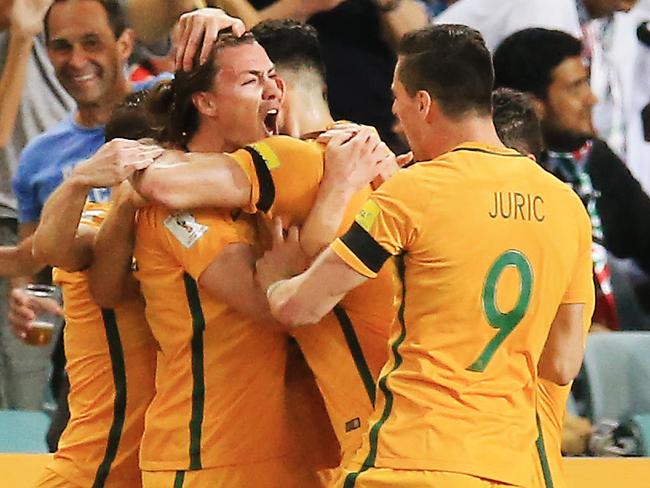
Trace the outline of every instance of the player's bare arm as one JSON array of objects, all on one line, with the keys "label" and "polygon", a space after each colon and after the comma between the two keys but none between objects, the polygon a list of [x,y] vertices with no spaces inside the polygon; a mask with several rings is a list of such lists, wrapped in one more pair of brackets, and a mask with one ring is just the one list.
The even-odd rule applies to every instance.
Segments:
[{"label": "player's bare arm", "polygon": [[201,288],[214,297],[222,301],[240,313],[265,321],[273,320],[264,292],[255,280],[254,274],[256,257],[252,246],[246,243],[237,243],[226,246],[200,276],[198,281]]},{"label": "player's bare arm", "polygon": [[94,187],[111,187],[121,182],[136,170],[141,169],[152,163],[161,152],[160,148],[143,145],[136,142],[122,139],[116,139],[104,145],[93,157],[76,166],[71,176],[62,183],[48,199],[43,209],[42,216],[34,237],[33,252],[35,259],[63,269],[67,271],[76,271],[87,268],[92,259],[92,244],[95,231],[84,226],[77,231],[88,192]]},{"label": "player's bare arm", "polygon": [[354,195],[374,179],[381,168],[395,160],[395,156],[381,140],[374,128],[361,126],[337,133],[328,141],[326,146],[323,179],[320,184],[316,201],[301,231],[301,244],[306,254],[311,257],[318,255],[336,236],[348,205]]},{"label": "player's bare arm", "polygon": [[587,330],[583,321],[591,319],[584,314],[585,304],[561,304],[558,309],[554,319],[544,348],[538,364],[539,376],[560,385],[565,385],[569,383],[575,378],[579,371],[583,360],[585,343],[584,330]]},{"label": "player's bare arm", "polygon": [[112,308],[118,303],[128,298],[137,296],[140,292],[138,283],[131,271],[132,258],[135,239],[135,216],[138,208],[145,202],[140,197],[132,188],[129,182],[125,181],[113,191],[113,202],[105,220],[94,236],[93,247],[93,258],[88,271],[88,277],[89,287],[95,303],[104,308]]},{"label": "player's bare arm", "polygon": [[31,236],[14,246],[0,246],[0,263],[1,275],[4,277],[13,277],[33,275],[39,272],[45,265],[37,261],[33,258],[32,254],[33,236]]},{"label": "player's bare arm", "polygon": [[[293,278],[287,277],[268,286],[266,292],[272,315],[280,322],[295,327],[315,323],[319,321],[351,290],[365,282],[367,278],[351,268],[329,248],[321,254],[307,271]],[[267,267],[275,267],[275,255],[281,251],[281,246],[275,246],[272,250],[266,252],[264,256],[257,264],[258,274],[264,274]]]},{"label": "player's bare arm", "polygon": [[[243,314],[267,321],[273,319],[265,293],[266,287],[261,283],[267,283],[256,275],[256,269],[255,265],[257,257],[252,246],[246,243],[238,243],[226,246],[199,278],[199,285],[209,293]],[[281,254],[276,254],[275,264],[281,271],[265,278],[273,282],[286,276],[293,276],[305,270],[308,264],[308,259],[302,252],[300,245],[297,227],[293,227],[289,230],[285,245]],[[281,219],[276,217],[273,222],[272,238],[275,247],[279,243],[284,241],[282,223]]]},{"label": "player's bare arm", "polygon": [[263,264],[256,266],[255,277],[257,282],[262,290],[266,291],[271,284],[298,275],[303,272],[309,267],[310,261],[310,257],[304,252],[298,227],[292,225],[285,233],[281,217],[274,217],[272,224],[272,240],[271,249],[266,251],[266,258]]},{"label": "player's bare arm", "polygon": [[146,199],[171,209],[204,208],[210,207],[223,208],[240,208],[249,204],[252,187],[245,173],[234,159],[224,154],[212,153],[186,153],[168,149],[157,162],[138,174],[133,181],[135,189]]}]

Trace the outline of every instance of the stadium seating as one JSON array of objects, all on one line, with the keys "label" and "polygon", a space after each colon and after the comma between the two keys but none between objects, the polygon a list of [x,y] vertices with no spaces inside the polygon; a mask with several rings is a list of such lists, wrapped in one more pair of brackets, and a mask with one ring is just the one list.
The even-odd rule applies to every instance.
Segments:
[{"label": "stadium seating", "polygon": [[36,411],[0,410],[0,453],[46,453],[48,452],[45,440],[46,433],[50,423],[49,417],[44,412]]},{"label": "stadium seating", "polygon": [[583,371],[588,396],[586,414],[594,423],[604,419],[623,420],[640,413],[650,413],[650,343],[650,332],[627,332],[619,332],[590,334],[587,341]]}]

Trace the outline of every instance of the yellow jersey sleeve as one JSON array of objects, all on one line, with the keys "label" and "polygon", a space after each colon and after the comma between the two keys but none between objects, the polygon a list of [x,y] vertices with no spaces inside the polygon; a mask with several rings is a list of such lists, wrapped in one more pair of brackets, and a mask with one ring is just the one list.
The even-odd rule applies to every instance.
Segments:
[{"label": "yellow jersey sleeve", "polygon": [[260,211],[272,215],[289,215],[297,208],[311,208],[323,175],[323,166],[324,150],[322,145],[313,141],[304,141],[286,136],[274,136],[248,146],[228,155],[236,161],[246,174],[251,184],[252,190],[249,204],[243,209],[249,213]]},{"label": "yellow jersey sleeve", "polygon": [[578,238],[579,246],[576,262],[569,286],[568,286],[563,298],[562,303],[568,304],[573,303],[583,303],[588,304],[593,302],[595,293],[593,279],[592,237],[591,222],[582,203],[578,201],[580,204],[577,208],[576,222],[577,222],[579,234]]},{"label": "yellow jersey sleeve", "polygon": [[331,244],[332,250],[351,267],[364,276],[374,279],[388,257],[408,250],[416,239],[420,230],[423,215],[430,198],[420,191],[412,171],[402,170],[381,186],[378,190],[374,191],[358,213],[351,227],[346,233]]},{"label": "yellow jersey sleeve", "polygon": [[251,242],[251,234],[248,223],[243,220],[233,220],[228,212],[209,209],[207,210],[186,211],[170,213],[165,211],[160,212],[159,221],[162,225],[158,227],[163,234],[163,238],[169,246],[171,252],[187,272],[196,280],[222,250],[229,244],[243,242]]}]

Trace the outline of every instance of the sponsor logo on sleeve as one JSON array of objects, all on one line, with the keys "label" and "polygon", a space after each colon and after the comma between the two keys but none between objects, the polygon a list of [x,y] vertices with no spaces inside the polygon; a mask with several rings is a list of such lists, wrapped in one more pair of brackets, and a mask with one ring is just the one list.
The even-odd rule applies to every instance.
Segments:
[{"label": "sponsor logo on sleeve", "polygon": [[269,170],[273,170],[281,165],[280,159],[271,147],[267,144],[263,142],[258,142],[250,146],[260,154],[266,163]]},{"label": "sponsor logo on sleeve", "polygon": [[368,232],[370,231],[380,212],[379,206],[372,200],[368,200],[361,209],[356,216],[355,220],[362,228]]}]

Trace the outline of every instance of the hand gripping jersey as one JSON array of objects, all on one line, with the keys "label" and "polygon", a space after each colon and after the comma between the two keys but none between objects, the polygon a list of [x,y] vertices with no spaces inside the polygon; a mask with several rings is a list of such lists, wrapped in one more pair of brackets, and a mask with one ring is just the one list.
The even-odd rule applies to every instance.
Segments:
[{"label": "hand gripping jersey", "polygon": [[[70,383],[69,403],[70,419],[60,439],[57,451],[48,469],[76,486],[101,487],[136,487],[141,485],[141,476],[138,464],[139,447],[144,427],[144,414],[153,396],[156,354],[157,348],[144,317],[144,302],[140,299],[128,300],[111,309],[101,309],[92,301],[85,272],[70,273],[55,268],[53,275],[54,282],[62,288],[65,316],[64,339],[67,363],[66,368]],[[80,224],[98,228],[104,220],[110,204],[86,203]],[[47,482],[36,486],[47,487]]]},{"label": "hand gripping jersey", "polygon": [[368,277],[374,277],[388,257],[401,253],[404,264],[404,299],[400,319],[391,332],[390,357],[380,376],[376,406],[364,444],[351,465],[358,470],[346,477],[344,487],[353,487],[357,475],[374,467],[410,470],[449,471],[527,487],[535,472],[530,451],[537,437],[535,416],[538,361],[559,304],[582,303],[589,307],[593,296],[590,256],[590,223],[582,205],[569,188],[528,159],[511,150],[468,142],[432,161],[420,163],[400,171],[371,196],[349,231],[332,245],[332,249],[353,268]]},{"label": "hand gripping jersey", "polygon": [[[398,306],[399,285],[393,263],[389,262],[377,279],[369,282],[348,294],[340,304],[318,324],[298,329],[293,332],[309,365],[313,371],[322,394],[334,429],[341,446],[344,459],[354,453],[361,443],[361,434],[365,429],[374,403],[376,379],[387,358],[388,331],[395,318]],[[268,217],[281,216],[286,225],[299,225],[303,224],[315,202],[324,167],[324,146],[314,141],[303,141],[284,136],[270,137],[231,154],[244,170],[252,184],[251,202],[246,211],[263,211]],[[348,228],[354,217],[370,194],[370,187],[357,193],[349,205],[340,230]]]}]

